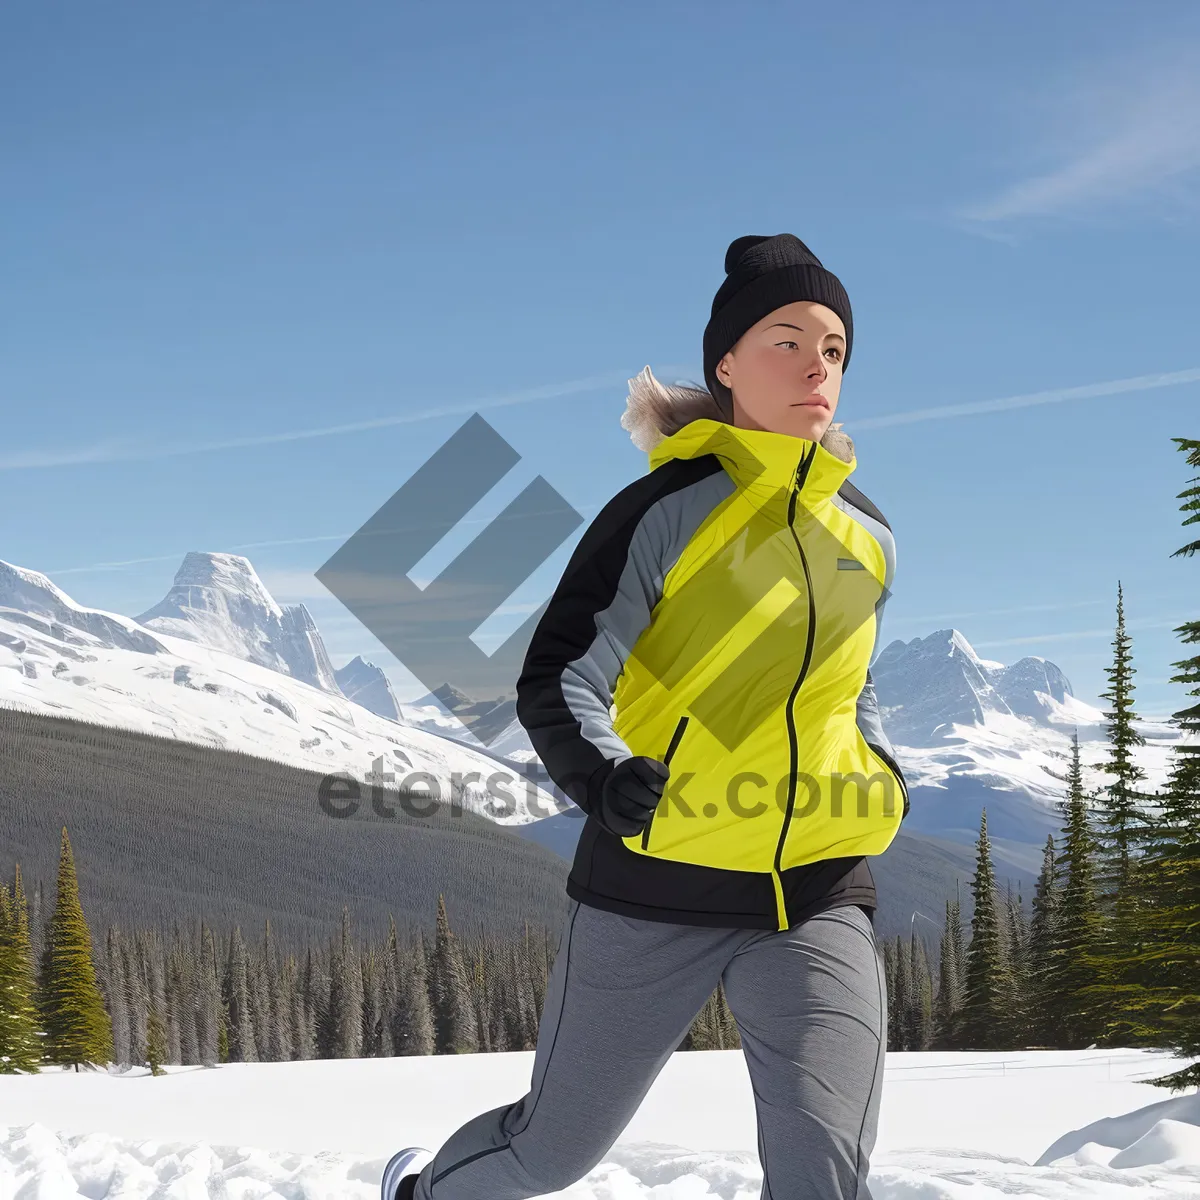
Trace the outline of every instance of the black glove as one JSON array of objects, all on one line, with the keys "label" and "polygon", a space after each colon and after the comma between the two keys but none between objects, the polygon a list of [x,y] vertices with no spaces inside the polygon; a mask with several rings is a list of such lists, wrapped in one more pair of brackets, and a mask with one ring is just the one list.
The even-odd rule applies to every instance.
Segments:
[{"label": "black glove", "polygon": [[635,756],[618,762],[605,780],[595,815],[601,826],[618,837],[631,837],[640,833],[654,812],[661,798],[669,773],[669,767],[659,760],[644,756]]}]

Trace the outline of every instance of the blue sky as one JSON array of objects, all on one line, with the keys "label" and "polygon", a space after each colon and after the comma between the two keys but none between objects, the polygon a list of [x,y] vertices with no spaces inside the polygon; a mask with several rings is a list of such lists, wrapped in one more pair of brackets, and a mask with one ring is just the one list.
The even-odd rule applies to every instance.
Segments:
[{"label": "blue sky", "polygon": [[[514,5],[22,5],[0,14],[0,399],[0,558],[44,571],[79,602],[135,615],[160,599],[187,550],[244,552],[281,601],[308,603],[338,664],[359,652],[386,666],[404,695],[423,691],[313,577],[314,570],[475,410],[520,451],[521,463],[417,571],[428,578],[539,472],[587,518],[647,466],[619,424],[628,378],[648,364],[662,378],[701,378],[701,336],[729,240],[746,233],[797,233],[843,281],[854,306],[855,344],[837,415],[857,444],[856,484],[884,510],[897,536],[899,565],[883,643],[955,625],[985,658],[1050,657],[1091,703],[1105,686],[1119,578],[1134,644],[1138,709],[1158,715],[1183,706],[1183,689],[1166,681],[1184,650],[1171,627],[1196,616],[1197,562],[1169,556],[1186,538],[1176,500],[1189,471],[1171,436],[1200,436],[1200,351],[1195,290],[1200,245],[1200,9],[1112,2],[1002,5],[608,3],[570,6],[527,0]],[[492,646],[548,593],[576,538],[569,540],[478,635]]]}]

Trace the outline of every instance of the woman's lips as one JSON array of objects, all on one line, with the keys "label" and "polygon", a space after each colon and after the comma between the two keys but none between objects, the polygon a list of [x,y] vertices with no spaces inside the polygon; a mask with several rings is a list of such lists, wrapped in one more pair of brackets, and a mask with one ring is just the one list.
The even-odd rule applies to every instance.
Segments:
[{"label": "woman's lips", "polygon": [[804,406],[808,406],[828,408],[828,402],[824,396],[814,393],[797,403]]}]

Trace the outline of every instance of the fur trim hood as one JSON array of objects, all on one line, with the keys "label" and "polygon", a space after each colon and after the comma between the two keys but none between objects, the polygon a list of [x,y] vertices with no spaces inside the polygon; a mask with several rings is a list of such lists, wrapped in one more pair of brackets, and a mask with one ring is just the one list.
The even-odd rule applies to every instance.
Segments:
[{"label": "fur trim hood", "polygon": [[[647,365],[638,375],[628,381],[629,387],[626,409],[621,418],[621,426],[629,431],[634,445],[648,453],[664,439],[677,432],[693,420],[704,418],[730,423],[730,417],[708,390],[679,384],[667,385],[657,380]],[[849,435],[843,432],[840,423],[833,422],[820,439],[820,444],[834,456],[849,463],[854,457],[854,445]]]}]

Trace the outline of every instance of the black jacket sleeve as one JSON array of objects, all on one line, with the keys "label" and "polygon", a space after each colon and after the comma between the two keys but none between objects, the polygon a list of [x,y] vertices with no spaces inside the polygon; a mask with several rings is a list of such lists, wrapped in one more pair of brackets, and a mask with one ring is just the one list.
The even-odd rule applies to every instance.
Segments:
[{"label": "black jacket sleeve", "polygon": [[664,575],[722,489],[723,471],[713,455],[689,460],[671,460],[621,490],[603,508],[585,530],[531,638],[516,686],[516,714],[551,779],[583,810],[590,813],[612,768],[632,753],[613,728],[613,692],[627,659],[661,599]]}]

